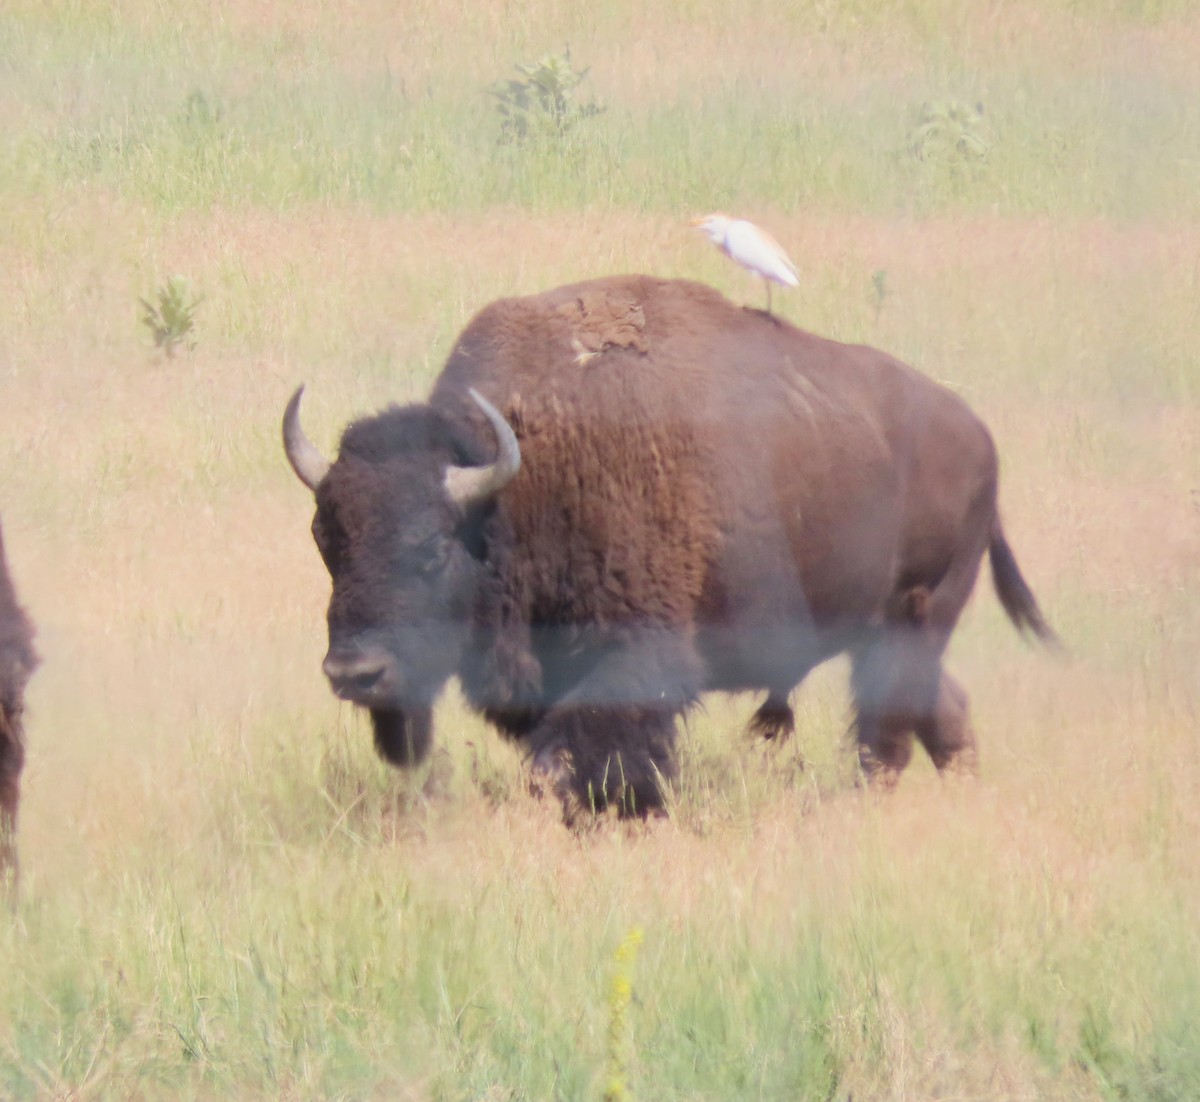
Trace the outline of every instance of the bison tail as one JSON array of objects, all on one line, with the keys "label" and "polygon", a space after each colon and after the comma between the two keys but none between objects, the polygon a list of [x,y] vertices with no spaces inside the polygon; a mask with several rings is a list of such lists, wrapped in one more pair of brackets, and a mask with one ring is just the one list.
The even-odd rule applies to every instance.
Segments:
[{"label": "bison tail", "polygon": [[994,586],[1002,606],[1015,627],[1022,633],[1030,632],[1045,645],[1056,650],[1062,646],[1058,636],[1045,620],[1034,595],[1021,573],[1014,554],[1004,535],[1000,522],[997,517],[989,546],[989,556]]}]

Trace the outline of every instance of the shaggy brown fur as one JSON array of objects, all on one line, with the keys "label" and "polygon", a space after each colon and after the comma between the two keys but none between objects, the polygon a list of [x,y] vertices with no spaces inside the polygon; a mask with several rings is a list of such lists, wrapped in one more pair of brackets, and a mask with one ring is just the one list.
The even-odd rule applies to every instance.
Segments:
[{"label": "shaggy brown fur", "polygon": [[[770,738],[792,731],[789,694],[815,665],[842,651],[851,654],[861,760],[868,774],[894,780],[918,737],[940,769],[973,766],[975,750],[964,693],[941,668],[941,656],[988,550],[1002,604],[1018,627],[1052,638],[1003,536],[996,505],[997,461],[989,432],[959,397],[883,352],[835,343],[731,302],[700,284],[628,275],[488,305],[465,329],[425,405],[390,410],[349,427],[331,471],[318,488],[314,533],[334,580],[329,615],[331,654],[386,653],[388,689],[339,683],[338,692],[371,708],[380,750],[402,764],[424,751],[431,700],[447,678],[458,673],[469,700],[505,733],[522,741],[568,802],[643,810],[661,803],[663,781],[673,776],[676,718],[705,690],[766,690],[753,727]],[[495,435],[467,392],[472,386],[503,411],[521,443],[522,470],[491,502],[459,515],[441,487],[445,466],[489,462]]]},{"label": "shaggy brown fur", "polygon": [[16,832],[20,791],[20,779],[25,757],[22,720],[25,686],[38,661],[33,646],[34,631],[31,622],[17,603],[14,588],[8,573],[2,537],[0,532],[0,885],[16,875]]}]

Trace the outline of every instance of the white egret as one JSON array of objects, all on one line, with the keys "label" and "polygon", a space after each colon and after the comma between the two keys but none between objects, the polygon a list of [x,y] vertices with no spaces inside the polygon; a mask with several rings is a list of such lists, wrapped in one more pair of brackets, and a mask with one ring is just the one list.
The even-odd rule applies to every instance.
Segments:
[{"label": "white egret", "polygon": [[723,213],[717,212],[693,219],[691,224],[701,230],[729,257],[765,281],[767,292],[767,313],[771,314],[771,282],[791,287],[798,286],[797,269],[781,246],[770,234],[746,220],[735,219]]}]

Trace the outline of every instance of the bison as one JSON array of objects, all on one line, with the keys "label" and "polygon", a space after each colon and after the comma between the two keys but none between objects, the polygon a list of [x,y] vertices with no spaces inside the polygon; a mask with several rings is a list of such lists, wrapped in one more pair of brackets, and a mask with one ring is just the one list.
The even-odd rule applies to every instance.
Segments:
[{"label": "bison", "polygon": [[23,731],[24,692],[28,679],[39,661],[33,647],[34,630],[31,622],[17,602],[16,593],[7,568],[2,532],[0,532],[0,887],[17,877],[16,835],[21,775],[25,757]]},{"label": "bison", "polygon": [[293,470],[316,497],[312,533],[332,580],[324,672],[338,697],[369,709],[377,751],[400,767],[420,761],[430,749],[433,703],[445,681],[457,674],[469,704],[528,752],[534,776],[558,794],[569,817],[582,806],[641,813],[660,807],[675,767],[676,719],[707,690],[766,692],[751,727],[765,737],[787,736],[794,726],[789,696],[811,669],[840,652],[850,654],[859,757],[866,776],[891,784],[909,762],[915,735],[939,769],[975,769],[976,749],[965,693],[943,668],[941,658],[987,552],[999,601],[1017,628],[1051,642],[1054,637],[1008,546],[997,509],[998,456],[987,428],[959,396],[880,350],[826,340],[757,310],[739,308],[704,284],[634,275],[585,282],[487,305],[460,335],[426,403],[390,408],[346,427],[335,462],[325,459],[300,428],[298,388],[283,414],[284,448]]}]

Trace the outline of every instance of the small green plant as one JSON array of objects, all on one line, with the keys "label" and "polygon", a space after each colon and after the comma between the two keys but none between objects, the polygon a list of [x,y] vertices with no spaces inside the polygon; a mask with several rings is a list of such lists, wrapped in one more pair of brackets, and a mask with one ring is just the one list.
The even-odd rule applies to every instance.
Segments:
[{"label": "small green plant", "polygon": [[561,55],[547,54],[535,63],[515,65],[524,79],[511,79],[493,84],[488,92],[497,100],[497,110],[502,118],[501,141],[520,142],[540,138],[563,139],[581,121],[601,113],[605,108],[593,101],[583,105],[575,100],[576,90],[590,70],[586,68],[576,73],[567,47]]},{"label": "small green plant", "polygon": [[156,304],[140,297],[139,302],[142,308],[141,323],[150,330],[157,348],[162,349],[169,358],[181,344],[190,349],[195,347],[193,332],[196,309],[203,299],[193,298],[189,281],[181,275],[173,275],[156,292]]},{"label": "small green plant", "polygon": [[206,131],[217,127],[221,124],[223,112],[220,106],[215,104],[199,89],[195,89],[186,97],[179,119],[181,125],[192,131]]},{"label": "small green plant", "polygon": [[908,152],[918,160],[938,163],[952,167],[965,167],[984,160],[989,152],[990,145],[983,131],[984,110],[981,103],[971,106],[958,100],[937,100],[923,105],[920,117],[908,140]]},{"label": "small green plant", "polygon": [[628,1020],[628,1009],[633,997],[633,971],[638,951],[643,939],[641,927],[634,927],[625,936],[614,954],[614,966],[607,999],[609,1014],[607,1033],[607,1064],[603,1102],[631,1102],[627,1081],[627,1056],[632,1043],[632,1030]]}]

